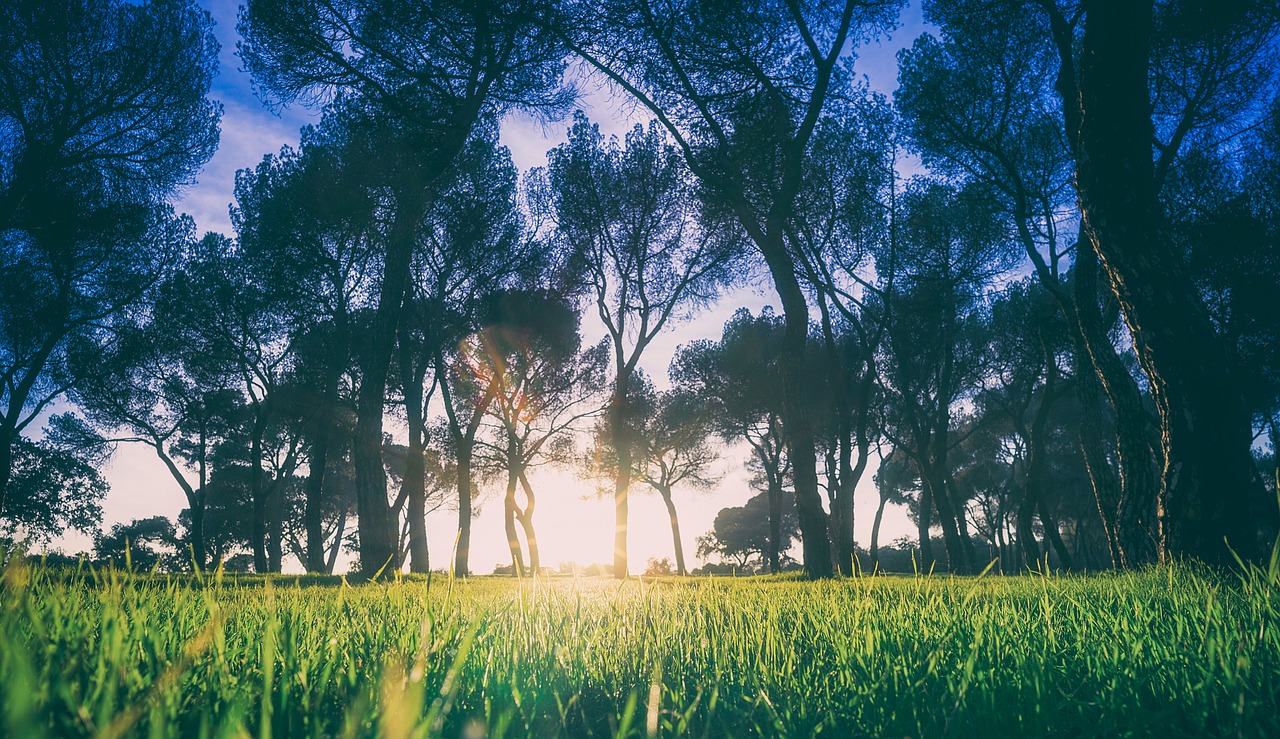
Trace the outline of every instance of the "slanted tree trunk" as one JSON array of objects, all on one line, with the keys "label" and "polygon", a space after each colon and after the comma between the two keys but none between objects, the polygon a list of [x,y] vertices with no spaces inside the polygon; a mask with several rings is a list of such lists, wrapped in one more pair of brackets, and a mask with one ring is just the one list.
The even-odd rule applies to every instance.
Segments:
[{"label": "slanted tree trunk", "polygon": [[879,502],[873,522],[869,552],[870,560],[870,567],[873,573],[878,570],[879,562],[879,536],[884,512],[888,499],[883,493],[879,498]]},{"label": "slanted tree trunk", "polygon": [[656,486],[663,500],[667,510],[673,539],[674,551],[678,575],[683,576],[687,574],[678,518],[671,488],[667,486]]},{"label": "slanted tree trunk", "polygon": [[324,570],[325,574],[332,575],[336,565],[336,561],[341,550],[347,523],[348,517],[345,512],[340,512],[338,518],[336,531],[333,544],[329,551]]},{"label": "slanted tree trunk", "polygon": [[1163,225],[1151,149],[1154,133],[1149,85],[1149,62],[1154,10],[1153,0],[1094,0],[1087,2],[1079,79],[1078,107],[1077,187],[1085,234],[1095,248],[1123,312],[1160,417],[1163,466],[1158,502],[1161,560],[1195,557],[1216,565],[1231,565],[1233,549],[1246,559],[1258,556],[1253,500],[1257,485],[1252,469],[1250,419],[1225,346],[1217,334],[1183,260],[1161,233]]}]

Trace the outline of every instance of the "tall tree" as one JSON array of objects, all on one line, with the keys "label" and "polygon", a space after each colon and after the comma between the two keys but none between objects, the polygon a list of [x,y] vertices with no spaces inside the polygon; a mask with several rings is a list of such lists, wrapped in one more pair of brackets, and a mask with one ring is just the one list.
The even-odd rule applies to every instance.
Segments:
[{"label": "tall tree", "polygon": [[608,411],[610,441],[617,464],[614,469],[615,536],[613,562],[615,576],[625,577],[628,571],[627,540],[629,493],[634,467],[632,447],[636,430],[628,426],[631,385],[644,352],[661,331],[713,298],[726,275],[735,244],[718,230],[699,226],[699,204],[685,163],[658,123],[633,128],[622,145],[615,139],[606,140],[580,111],[569,132],[569,141],[548,153],[546,196],[556,229],[556,237],[562,240],[609,337],[613,358],[613,388]]},{"label": "tall tree", "polygon": [[174,218],[163,203],[208,160],[216,147],[220,107],[205,98],[216,69],[217,48],[208,15],[186,2],[131,3],[108,0],[50,3],[20,0],[0,9],[0,43],[8,50],[0,76],[0,294],[0,512],[11,472],[13,447],[22,433],[71,383],[66,354],[73,343],[101,339],[97,332],[137,302],[172,261],[190,224]]},{"label": "tall tree", "polygon": [[713,0],[685,0],[657,8],[646,0],[618,0],[602,3],[568,3],[578,33],[568,40],[574,52],[632,98],[670,132],[706,194],[747,234],[768,267],[787,321],[783,391],[788,403],[788,440],[796,481],[796,498],[808,572],[819,577],[832,572],[826,518],[818,491],[814,432],[804,412],[805,358],[810,316],[795,256],[787,245],[786,230],[793,218],[816,128],[825,110],[843,100],[850,87],[851,67],[845,63],[853,47],[893,24],[902,3],[897,0],[803,3],[774,1],[737,6]]},{"label": "tall tree", "polygon": [[519,108],[555,117],[570,100],[573,92],[561,86],[563,55],[559,44],[540,24],[542,4],[531,0],[448,1],[426,4],[368,0],[299,4],[282,0],[251,0],[241,11],[239,28],[244,39],[239,51],[253,77],[282,103],[297,100],[318,103],[336,98],[378,120],[373,137],[377,160],[385,165],[384,181],[391,211],[380,257],[378,299],[362,362],[354,456],[356,470],[362,566],[372,574],[391,564],[395,556],[396,528],[387,498],[387,482],[381,455],[385,392],[402,307],[410,286],[414,246],[439,181],[465,146],[477,122]]},{"label": "tall tree", "polygon": [[266,157],[255,169],[238,172],[232,218],[241,251],[287,331],[291,334],[296,391],[306,393],[307,474],[304,511],[307,553],[303,563],[308,571],[321,572],[327,567],[323,528],[329,455],[338,454],[343,416],[353,412],[355,345],[361,312],[367,308],[373,288],[370,271],[378,233],[376,217],[378,201],[371,180],[372,163],[351,140],[350,122],[340,115],[330,115],[316,128],[303,129],[301,150],[284,149],[277,155]]},{"label": "tall tree", "polygon": [[[1139,565],[1154,558],[1154,517],[1157,486],[1154,435],[1139,387],[1110,337],[1115,311],[1107,318],[1099,306],[1096,255],[1087,241],[1073,243],[1068,230],[1077,219],[1072,182],[1073,154],[1066,133],[1061,98],[1046,84],[1058,71],[1057,52],[1044,41],[1047,31],[1038,8],[1010,3],[1000,6],[1003,22],[991,24],[965,3],[929,3],[927,17],[941,29],[941,39],[923,35],[901,58],[899,103],[911,142],[930,167],[988,185],[998,198],[1039,279],[1067,319],[1078,365],[1083,368],[1075,387],[1082,403],[1097,408],[1103,392],[1114,413],[1116,473],[1109,466],[1110,455],[1095,413],[1081,418],[1080,441],[1088,459],[1099,509],[1111,537],[1117,565]],[[1065,270],[1066,260],[1074,251],[1073,270]]]}]

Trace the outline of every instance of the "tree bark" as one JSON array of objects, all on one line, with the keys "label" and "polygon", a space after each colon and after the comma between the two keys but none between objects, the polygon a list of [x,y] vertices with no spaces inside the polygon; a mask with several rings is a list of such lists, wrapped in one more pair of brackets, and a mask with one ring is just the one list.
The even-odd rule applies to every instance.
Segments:
[{"label": "tree bark", "polygon": [[1154,138],[1148,72],[1154,9],[1153,0],[1094,0],[1087,2],[1080,77],[1077,187],[1085,232],[1097,252],[1128,325],[1160,417],[1163,466],[1157,511],[1162,561],[1192,556],[1216,565],[1231,565],[1232,549],[1250,560],[1259,554],[1251,502],[1256,483],[1252,470],[1250,419],[1225,347],[1217,335],[1183,260],[1161,234],[1163,221],[1150,145]]},{"label": "tree bark", "polygon": [[879,501],[873,523],[869,552],[870,560],[870,565],[872,572],[878,571],[879,562],[879,537],[884,511],[888,500],[887,496],[881,495]]}]

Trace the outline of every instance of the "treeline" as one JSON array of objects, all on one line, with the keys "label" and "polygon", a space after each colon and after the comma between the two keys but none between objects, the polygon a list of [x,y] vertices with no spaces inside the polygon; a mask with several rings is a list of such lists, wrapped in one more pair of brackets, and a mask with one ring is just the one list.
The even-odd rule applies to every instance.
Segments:
[{"label": "treeline", "polygon": [[[643,0],[428,2],[250,0],[240,11],[238,53],[267,105],[315,105],[322,117],[299,141],[236,177],[233,236],[203,235],[168,205],[215,151],[220,108],[207,100],[218,54],[208,16],[189,4],[80,0],[58,8],[21,0],[0,9],[0,145],[2,268],[0,275],[0,523],[32,540],[99,525],[104,482],[96,469],[121,442],[151,446],[187,499],[179,532],[144,520],[140,532],[183,545],[202,566],[247,550],[257,572],[279,571],[286,554],[323,573],[350,542],[364,571],[429,570],[425,515],[446,504],[458,512],[453,571],[468,574],[472,507],[480,486],[500,488],[513,572],[540,570],[531,469],[561,464],[602,480],[617,506],[613,573],[627,574],[628,496],[643,487],[658,492],[669,510],[677,572],[685,572],[675,493],[714,485],[719,443],[747,443],[759,496],[721,513],[698,553],[779,570],[798,535],[804,568],[815,577],[877,565],[880,518],[887,502],[906,503],[918,525],[923,570],[943,556],[952,572],[1033,566],[1051,553],[1061,567],[1127,567],[1188,556],[1219,565],[1259,556],[1277,530],[1276,462],[1254,448],[1280,439],[1280,186],[1277,12],[1270,2],[925,2],[932,31],[899,54],[899,89],[892,104],[860,78],[855,52],[895,28],[902,2],[682,2],[658,8]],[[738,311],[718,339],[681,347],[662,393],[639,367],[661,332],[750,280],[772,285],[782,313]],[[519,174],[498,139],[498,122],[514,113],[572,124],[544,167]],[[605,85],[649,122],[614,140],[574,109],[574,79]],[[866,561],[854,545],[854,491],[873,466],[881,500]],[[584,313],[606,333],[596,345],[583,337]],[[104,552],[129,531],[99,538]],[[45,418],[64,399],[75,411]],[[928,174],[902,176],[917,159]],[[394,444],[388,418],[407,434]]]}]

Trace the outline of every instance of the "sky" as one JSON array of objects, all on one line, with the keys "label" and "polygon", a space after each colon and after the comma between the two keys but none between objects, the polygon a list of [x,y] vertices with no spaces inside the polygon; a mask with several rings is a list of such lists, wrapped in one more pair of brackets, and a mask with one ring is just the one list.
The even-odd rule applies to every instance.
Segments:
[{"label": "sky", "polygon": [[[194,218],[199,232],[214,231],[234,236],[229,214],[236,170],[253,166],[285,145],[297,146],[301,127],[318,121],[318,111],[294,105],[277,112],[269,111],[253,93],[252,81],[236,55],[236,19],[238,0],[201,0],[215,22],[214,32],[221,46],[220,69],[209,96],[223,104],[220,144],[216,153],[174,205]],[[535,525],[544,564],[610,562],[613,542],[613,502],[596,494],[594,483],[580,479],[571,471],[541,469],[530,478],[538,497]],[[112,489],[104,502],[104,528],[140,517],[163,515],[175,518],[186,502],[177,485],[149,446],[122,444],[103,472]],[[641,366],[661,390],[670,360],[679,346],[698,339],[719,339],[724,322],[741,306],[758,313],[763,306],[779,304],[770,286],[763,284],[736,288],[700,314],[670,328],[647,348]],[[695,555],[697,537],[711,529],[716,512],[725,507],[742,505],[752,494],[745,471],[746,445],[725,449],[719,467],[720,483],[711,491],[676,490],[685,555],[691,567],[702,563]],[[636,485],[631,498],[629,555],[633,571],[640,572],[650,558],[672,557],[673,544],[662,498]],[[896,53],[926,30],[916,1],[904,10],[898,29],[888,37],[859,48],[854,70],[874,89],[891,97],[896,85]],[[515,115],[502,122],[500,141],[510,149],[514,163],[521,172],[546,163],[546,152],[566,139],[566,124],[546,124]],[[500,491],[484,490],[472,526],[472,570],[482,574],[510,561],[503,531]],[[605,135],[622,135],[638,121],[634,110],[596,81],[580,82],[584,95],[579,105]],[[427,517],[432,566],[446,566],[457,531],[456,512],[443,508]],[[878,499],[873,480],[875,455],[855,494],[856,542],[866,547]],[[903,508],[891,505],[885,514],[880,540],[883,544],[915,532]],[[87,536],[69,534],[54,544],[68,553],[92,548]],[[604,333],[587,312],[582,326],[589,344]],[[285,571],[302,571],[291,556],[285,562]]]}]

